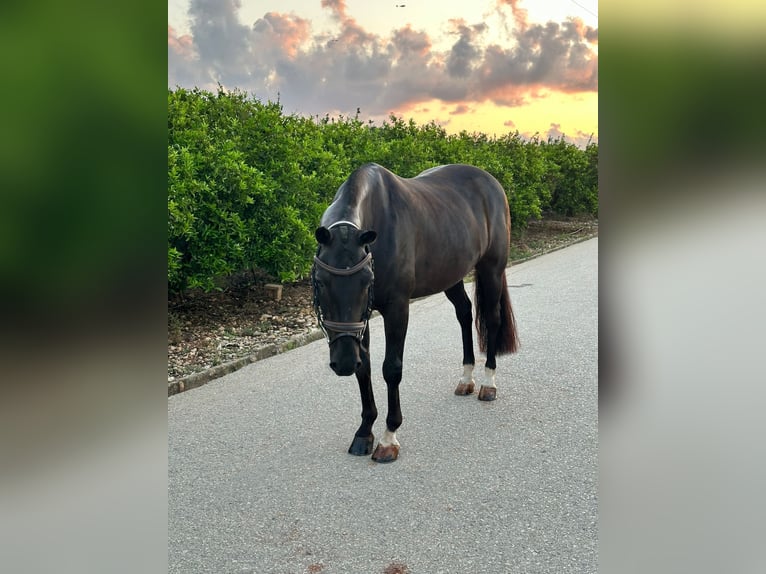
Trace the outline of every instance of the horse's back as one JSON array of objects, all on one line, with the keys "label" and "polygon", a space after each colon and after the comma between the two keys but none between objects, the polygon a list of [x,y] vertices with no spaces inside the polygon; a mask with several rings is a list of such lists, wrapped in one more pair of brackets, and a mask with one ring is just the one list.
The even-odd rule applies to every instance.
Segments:
[{"label": "horse's back", "polygon": [[408,237],[407,248],[412,254],[410,259],[415,280],[414,297],[442,291],[457,283],[481,261],[505,264],[508,253],[509,229],[508,206],[503,188],[493,176],[480,168],[463,164],[449,164],[428,169],[413,178],[401,178],[396,175],[390,183],[388,193],[397,195],[399,209],[395,218],[397,235]]},{"label": "horse's back", "polygon": [[473,202],[479,201],[490,209],[503,211],[507,205],[507,199],[501,184],[488,172],[475,166],[464,164],[447,164],[425,170],[413,178],[408,180],[418,192],[447,196],[464,197]]},{"label": "horse's back", "polygon": [[510,224],[507,199],[504,190],[496,178],[486,171],[474,166],[463,164],[449,164],[431,168],[406,181],[413,205],[430,207],[427,215],[439,219],[439,224],[436,228],[438,232],[461,225],[467,227],[467,231],[479,237],[484,233],[494,236],[499,230],[507,232]]}]

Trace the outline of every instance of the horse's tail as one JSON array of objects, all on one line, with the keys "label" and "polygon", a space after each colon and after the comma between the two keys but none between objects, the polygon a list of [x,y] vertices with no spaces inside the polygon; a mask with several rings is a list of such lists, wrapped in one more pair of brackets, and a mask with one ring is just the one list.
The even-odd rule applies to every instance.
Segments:
[{"label": "horse's tail", "polygon": [[[498,330],[496,342],[496,354],[499,355],[517,352],[519,345],[515,319],[511,304],[505,273],[503,271],[500,296],[500,326]],[[495,312],[494,305],[488,302],[486,296],[486,287],[480,273],[476,272],[475,277],[475,284],[476,326],[479,342],[479,348],[481,352],[486,352],[488,332],[487,325],[487,318],[489,314]]]}]

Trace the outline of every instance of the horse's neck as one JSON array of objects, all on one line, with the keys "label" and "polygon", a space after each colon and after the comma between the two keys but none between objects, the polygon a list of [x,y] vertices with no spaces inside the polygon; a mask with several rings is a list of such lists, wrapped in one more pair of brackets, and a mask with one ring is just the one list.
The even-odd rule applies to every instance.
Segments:
[{"label": "horse's neck", "polygon": [[360,228],[370,225],[369,216],[370,211],[369,206],[370,199],[369,194],[370,186],[365,184],[365,182],[351,182],[349,181],[341,188],[331,204],[326,211],[323,220],[325,224],[331,224],[338,221],[348,221],[353,223]]},{"label": "horse's neck", "polygon": [[346,194],[338,194],[326,211],[323,218],[323,224],[327,225],[331,225],[340,221],[348,221],[360,228],[362,224],[358,202],[350,201],[355,198],[346,197]]}]

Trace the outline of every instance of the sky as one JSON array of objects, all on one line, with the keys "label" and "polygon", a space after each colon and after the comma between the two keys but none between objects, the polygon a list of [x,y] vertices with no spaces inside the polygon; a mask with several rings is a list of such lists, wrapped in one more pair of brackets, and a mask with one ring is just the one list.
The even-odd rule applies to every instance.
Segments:
[{"label": "sky", "polygon": [[598,0],[292,0],[168,0],[168,87],[240,89],[264,101],[279,99],[285,113],[312,116],[354,116],[379,123],[391,114],[420,123],[437,122],[449,133],[480,132],[493,136],[517,131],[525,136],[561,137],[582,146],[592,137],[598,142]]}]

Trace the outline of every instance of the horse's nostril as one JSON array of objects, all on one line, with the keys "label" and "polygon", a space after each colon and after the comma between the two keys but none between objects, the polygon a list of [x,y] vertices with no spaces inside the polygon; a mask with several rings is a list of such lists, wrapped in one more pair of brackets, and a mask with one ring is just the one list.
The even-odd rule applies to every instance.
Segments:
[{"label": "horse's nostril", "polygon": [[355,371],[357,371],[361,368],[362,364],[362,362],[361,361],[357,361]]}]

